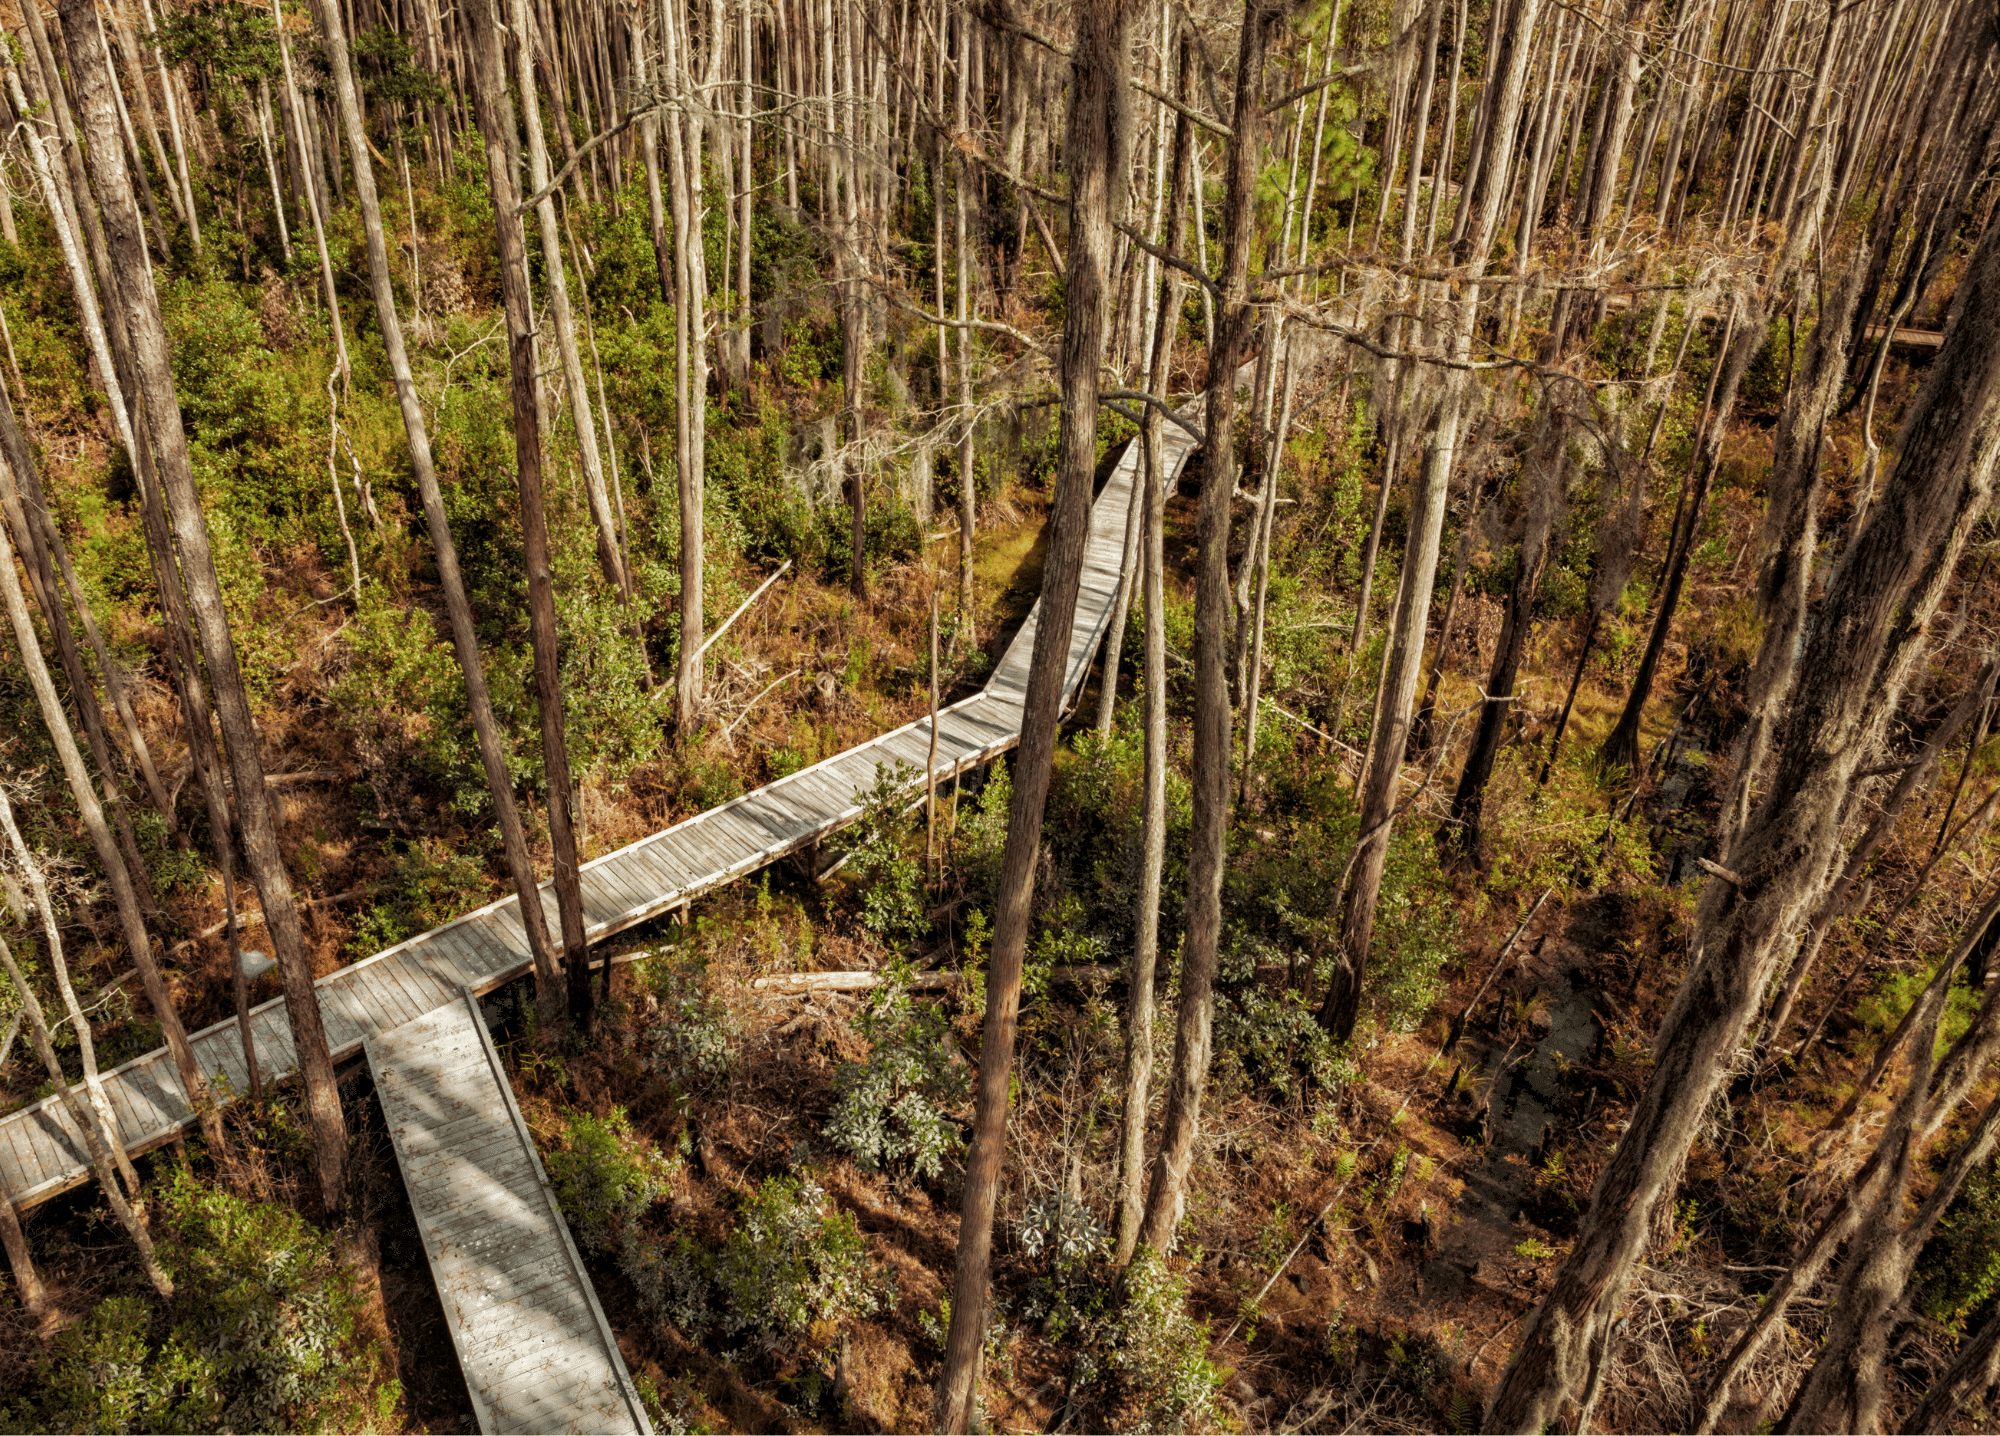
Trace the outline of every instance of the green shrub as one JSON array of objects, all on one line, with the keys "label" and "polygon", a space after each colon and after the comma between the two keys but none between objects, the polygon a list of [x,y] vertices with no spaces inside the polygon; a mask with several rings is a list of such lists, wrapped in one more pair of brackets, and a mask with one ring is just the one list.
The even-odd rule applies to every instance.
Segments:
[{"label": "green shrub", "polygon": [[709,1252],[685,1236],[664,1249],[627,1237],[620,1263],[647,1306],[679,1328],[684,1338],[699,1342],[711,1331],[724,1336],[754,1333],[774,1345],[788,1340],[826,1346],[842,1322],[873,1313],[881,1304],[869,1274],[864,1241],[852,1216],[833,1210],[826,1191],[810,1179],[776,1175],[745,1196],[737,1220],[719,1251]]},{"label": "green shrub", "polygon": [[1969,1317],[1989,1303],[2000,1283],[2000,1174],[1990,1162],[1970,1172],[1924,1250],[1917,1265],[1918,1309],[1933,1320],[1963,1330]]},{"label": "green shrub", "polygon": [[200,1183],[181,1169],[157,1193],[154,1207],[159,1257],[178,1289],[164,1312],[143,1296],[118,1296],[102,1302],[86,1321],[63,1331],[38,1369],[33,1405],[0,1413],[0,1423],[20,1429],[120,1431],[349,1430],[385,1424],[401,1393],[381,1350],[361,1331],[366,1302],[355,1272],[337,1257],[330,1239],[285,1206],[252,1203]]},{"label": "green shrub", "polygon": [[914,1002],[906,989],[907,968],[898,968],[874,993],[855,1024],[872,1049],[866,1062],[842,1064],[834,1078],[838,1101],[825,1134],[867,1171],[896,1166],[934,1179],[941,1174],[945,1159],[962,1147],[962,1137],[944,1112],[965,1099],[967,1080],[950,1044],[950,1018],[942,1007]]},{"label": "green shrub", "polygon": [[347,948],[351,956],[364,957],[393,946],[418,933],[426,932],[490,901],[494,886],[479,858],[439,838],[423,838],[393,860],[386,898],[363,912]]},{"label": "green shrub", "polygon": [[730,1010],[710,991],[705,960],[698,958],[685,966],[674,966],[664,953],[650,963],[654,994],[660,1005],[659,1019],[646,1035],[648,1069],[665,1076],[683,1093],[704,1089],[727,1076],[735,1057],[736,1024]]},{"label": "green shrub", "polygon": [[563,1213],[585,1248],[609,1251],[665,1193],[676,1165],[632,1129],[625,1109],[613,1106],[607,1119],[599,1119],[586,1112],[571,1112],[557,1148],[545,1155],[545,1165]]},{"label": "green shrub", "polygon": [[863,815],[833,845],[848,856],[848,870],[862,887],[862,923],[871,933],[890,940],[914,935],[928,926],[922,867],[914,849],[917,828],[913,817],[905,811],[909,790],[922,774],[911,765],[898,759],[893,766],[877,762],[873,791],[857,795],[863,802]]},{"label": "green shrub", "polygon": [[1207,1358],[1208,1324],[1195,1322],[1186,1311],[1187,1281],[1169,1270],[1164,1259],[1149,1247],[1141,1247],[1126,1274],[1124,1310],[1120,1313],[1112,1363],[1142,1406],[1137,1431],[1183,1431],[1213,1424],[1221,1374]]}]

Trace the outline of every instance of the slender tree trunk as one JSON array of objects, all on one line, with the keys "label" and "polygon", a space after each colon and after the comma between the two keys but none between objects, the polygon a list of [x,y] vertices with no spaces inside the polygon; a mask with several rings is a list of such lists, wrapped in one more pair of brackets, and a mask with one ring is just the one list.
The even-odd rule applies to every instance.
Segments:
[{"label": "slender tree trunk", "polygon": [[[676,302],[673,252],[667,231],[659,173],[659,149],[660,121],[657,113],[649,113],[639,123],[641,149],[647,197],[648,225],[658,272],[662,302],[672,305]],[[641,95],[650,98],[646,59],[652,49],[646,35],[643,18],[646,7],[640,6],[629,21],[635,83]],[[663,88],[664,81],[652,81],[653,88]]]},{"label": "slender tree trunk", "polygon": [[150,0],[141,0],[143,17],[148,37],[155,45],[155,67],[159,80],[173,142],[183,202],[175,206],[187,227],[192,245],[198,253],[202,246],[198,214],[176,88],[165,61],[164,47],[158,43],[158,35]]},{"label": "slender tree trunk", "polygon": [[[138,724],[120,668],[109,652],[48,505],[31,452],[20,431],[8,395],[0,387],[0,444],[5,446],[20,484],[18,499],[23,514],[24,544],[31,580],[41,571],[37,590],[46,591],[45,612],[54,613],[61,603],[54,586],[54,573],[58,571],[91,648],[96,667],[116,711],[154,808],[174,827],[173,805],[153,762],[149,746]],[[24,540],[32,533],[32,547]]]},{"label": "slender tree trunk", "polygon": [[1052,769],[1071,634],[1090,524],[1089,506],[1096,461],[1097,397],[1106,323],[1108,267],[1116,225],[1123,217],[1130,117],[1126,89],[1126,34],[1132,6],[1122,0],[1092,0],[1078,15],[1066,157],[1070,178],[1070,251],[1062,353],[1063,404],[1057,477],[1037,629],[1024,707],[986,990],[986,1015],[957,1247],[950,1329],[931,1416],[936,1430],[971,1431],[977,1396],[977,1371],[985,1340],[993,1221],[1003,1160],[1022,970],[1045,803]]},{"label": "slender tree trunk", "polygon": [[1767,1062],[1782,1040],[1799,996],[1813,969],[1831,923],[1854,909],[1855,884],[1888,837],[1910,797],[1927,781],[1950,741],[1963,726],[1984,710],[2000,680],[2000,656],[1990,658],[1964,699],[1948,715],[1908,765],[1859,840],[1844,860],[1839,876],[1832,883],[1807,924],[1805,936],[1765,1028],[1762,1041]]},{"label": "slender tree trunk", "polygon": [[[954,168],[956,315],[960,326],[958,333],[960,430],[959,467],[960,502],[958,623],[956,636],[969,653],[976,645],[974,552],[976,529],[977,501],[972,414],[972,331],[967,327],[971,314],[971,262],[968,250],[967,186],[970,179],[970,165],[960,155]],[[956,120],[959,134],[967,134],[971,19],[969,13],[961,12],[958,27],[958,74],[956,88]]]},{"label": "slender tree trunk", "polygon": [[1769,739],[1792,687],[1800,637],[1805,625],[1813,560],[1818,548],[1818,510],[1823,489],[1819,453],[1846,368],[1847,315],[1858,293],[1860,274],[1852,270],[1821,295],[1820,310],[1797,381],[1778,426],[1760,543],[1762,554],[1755,593],[1765,634],[1747,682],[1747,715],[1734,777],[1722,807],[1718,848],[1726,865],[1730,837],[1749,819],[1755,780],[1768,752]]},{"label": "slender tree trunk", "polygon": [[1284,11],[1270,0],[1247,0],[1240,34],[1232,134],[1225,151],[1224,248],[1216,318],[1216,342],[1208,358],[1205,467],[1197,533],[1192,812],[1187,905],[1173,1067],[1139,1240],[1163,1255],[1172,1248],[1184,1208],[1210,1061],[1232,750],[1227,664],[1231,598],[1228,571],[1229,518],[1239,470],[1234,438],[1238,375],[1258,321],[1248,295],[1265,55]]},{"label": "slender tree trunk", "polygon": [[[1166,843],[1167,712],[1164,598],[1164,539],[1165,479],[1161,461],[1163,418],[1156,407],[1147,406],[1141,433],[1144,460],[1143,561],[1144,657],[1143,692],[1145,707],[1141,880],[1135,903],[1135,931],[1125,1035],[1125,1079],[1119,1147],[1118,1219],[1114,1260],[1121,1267],[1130,1261],[1137,1246],[1143,1215],[1146,1121],[1150,1106],[1158,935]],[[1164,399],[1185,282],[1179,269],[1167,267],[1153,340],[1147,383],[1155,398]],[[1171,195],[1164,249],[1178,256],[1185,250],[1188,210],[1186,200],[1192,161],[1192,125],[1184,112],[1177,116],[1173,141]],[[1192,92],[1193,56],[1191,41],[1181,37],[1177,93],[1185,103]]]},{"label": "slender tree trunk", "polygon": [[[553,194],[541,194],[549,186],[549,164],[531,58],[535,31],[526,0],[511,0],[512,23],[518,38],[517,63],[527,142],[528,181],[534,192],[542,195],[535,209],[545,274],[547,304],[569,400],[587,503],[595,529],[598,564],[607,582],[618,590],[629,615],[633,596],[617,539],[616,521],[609,499],[588,386],[582,370]],[[357,189],[361,167],[357,160]]]},{"label": "slender tree trunk", "polygon": [[149,1234],[140,1218],[124,1197],[100,1136],[95,1113],[68,1083],[54,1048],[42,1008],[4,939],[0,939],[0,962],[14,984],[28,1022],[31,1038],[55,1089],[78,1130],[92,1168],[114,1214],[137,1248],[141,1268],[161,1300],[172,1301],[176,1286],[158,1264]]},{"label": "slender tree trunk", "polygon": [[1823,894],[1855,771],[1877,747],[1923,646],[1924,631],[1973,529],[1990,507],[1993,452],[2000,444],[2000,227],[1989,230],[1967,268],[1943,348],[1911,408],[1899,462],[1873,520],[1832,582],[1806,643],[1771,785],[1731,855],[1738,883],[1712,876],[1705,887],[1690,940],[1690,970],[1654,1044],[1655,1070],[1601,1176],[1569,1259],[1527,1328],[1485,1421],[1488,1430],[1539,1431],[1586,1378],[1592,1355],[1621,1308],[1631,1271],[1651,1233],[1653,1212],[1680,1167],[1784,949],[1784,937]]},{"label": "slender tree trunk", "polygon": [[[326,35],[365,234],[372,295],[393,378],[414,472],[437,562],[439,579],[481,758],[536,975],[537,996],[544,1013],[553,1018],[559,976],[505,756],[505,746],[494,711],[428,437],[427,424],[413,376],[394,299],[389,257],[371,159],[339,15],[339,0],[320,0],[320,19]],[[315,232],[320,232],[314,203]]]},{"label": "slender tree trunk", "polygon": [[[674,228],[676,336],[676,450],[681,564],[678,665],[676,683],[676,727],[684,737],[693,733],[705,685],[700,657],[704,631],[704,429],[708,369],[705,337],[707,293],[701,236],[703,230],[700,194],[701,126],[686,115],[669,114],[668,159]],[[691,57],[685,59],[669,8],[663,6],[664,82],[670,93],[686,97]]]},{"label": "slender tree trunk", "polygon": [[1516,698],[1515,684],[1532,628],[1534,607],[1562,507],[1568,433],[1558,429],[1553,460],[1527,479],[1526,516],[1509,603],[1487,680],[1477,728],[1445,823],[1440,826],[1439,845],[1463,858],[1479,861],[1484,796]]},{"label": "slender tree trunk", "polygon": [[208,1101],[206,1085],[159,971],[128,875],[107,825],[89,773],[84,764],[44,660],[14,568],[14,552],[4,527],[0,527],[0,601],[4,601],[26,672],[82,820],[113,891],[123,938],[137,967],[188,1098],[189,1107],[203,1117],[204,1129],[212,1141],[220,1141],[220,1126]]},{"label": "slender tree trunk", "polygon": [[[1453,369],[1447,378],[1430,450],[1413,496],[1395,618],[1378,693],[1367,764],[1361,778],[1360,830],[1342,897],[1340,953],[1318,1013],[1319,1024],[1341,1041],[1350,1039],[1358,1017],[1415,699],[1441,541],[1449,476],[1470,410],[1471,386],[1467,371]],[[1504,55],[1496,58],[1480,159],[1482,194],[1469,198],[1455,252],[1478,274],[1490,255],[1512,182],[1516,133],[1540,0],[1517,0],[1509,11]],[[1450,339],[1452,355],[1462,360],[1469,354],[1480,301],[1476,284],[1458,301]]]},{"label": "slender tree trunk", "polygon": [[572,1020],[590,1027],[593,1011],[581,899],[572,784],[566,747],[549,539],[543,496],[540,398],[534,352],[533,304],[529,289],[523,229],[504,137],[513,130],[513,111],[506,89],[496,0],[475,0],[473,6],[475,101],[486,154],[509,339],[512,409],[529,598],[530,630],[554,866],[554,878]]},{"label": "slender tree trunk", "polygon": [[344,1207],[346,1134],[318,999],[265,782],[262,759],[195,484],[172,375],[167,340],[109,102],[111,75],[108,55],[90,20],[89,0],[65,0],[62,13],[78,66],[78,88],[111,250],[117,260],[123,291],[119,298],[131,345],[150,445],[170,510],[188,601],[231,761],[247,861],[259,893],[287,999],[287,1013],[304,1083],[322,1202],[330,1214]]},{"label": "slender tree trunk", "polygon": [[18,1298],[23,1308],[45,1336],[48,1332],[49,1315],[46,1290],[37,1272],[11,1196],[0,1189],[0,1245],[4,1247],[18,1290]]},{"label": "slender tree trunk", "polygon": [[1764,327],[1760,301],[1752,299],[1761,311],[1743,320],[1741,337],[1732,342],[1739,326],[1738,309],[1732,308],[1711,376],[1709,393],[1691,460],[1686,490],[1663,568],[1660,600],[1628,699],[1619,719],[1599,750],[1599,760],[1607,766],[1624,768],[1636,781],[1640,772],[1640,734],[1643,716],[1682,592],[1709,490],[1720,464],[1721,438],[1742,378],[1761,343]]},{"label": "slender tree trunk", "polygon": [[27,883],[32,904],[41,920],[46,953],[69,1022],[75,1034],[84,1088],[107,1148],[132,1198],[140,1195],[140,1179],[118,1135],[118,1123],[102,1087],[90,1023],[75,995],[63,951],[59,926],[41,866],[17,826],[4,782],[0,782],[0,828]]}]

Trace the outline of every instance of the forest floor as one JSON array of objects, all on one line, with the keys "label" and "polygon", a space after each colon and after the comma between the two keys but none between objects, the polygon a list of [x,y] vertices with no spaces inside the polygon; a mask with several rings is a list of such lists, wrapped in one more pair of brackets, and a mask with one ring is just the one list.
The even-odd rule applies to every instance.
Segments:
[{"label": "forest floor", "polygon": [[[1192,1314],[1209,1323],[1226,1421],[1245,1429],[1470,1429],[1525,1315],[1553,1277],[1595,1178],[1647,1073],[1646,1045],[1678,983],[1684,907],[1730,729],[1727,693],[1681,682],[1689,650],[1676,643],[1644,737],[1645,752],[1665,750],[1652,820],[1665,885],[1548,902],[1503,954],[1522,910],[1488,906],[1463,877],[1464,918],[1444,994],[1414,1031],[1381,1035],[1359,1056],[1365,1076],[1326,1110],[1237,1090],[1217,1090],[1206,1112],[1185,1235]],[[738,1196],[769,1175],[808,1169],[856,1223],[894,1300],[825,1343],[716,1352],[689,1344],[650,1311],[614,1261],[593,1257],[593,1274],[626,1358],[687,1430],[925,1430],[957,1224],[957,1180],[864,1172],[823,1137],[838,1065],[861,1054],[853,995],[771,996],[750,983],[768,972],[885,967],[891,954],[857,924],[857,885],[781,866],[702,902],[691,922],[649,924],[614,945],[649,958],[619,969],[599,1043],[564,1057],[533,1033],[518,995],[492,1000],[525,1113],[545,1137],[572,1111],[629,1111],[635,1129],[680,1159],[668,1197],[675,1230],[716,1243]],[[865,604],[835,585],[789,576],[746,615],[710,690],[712,722],[699,753],[674,752],[617,790],[585,792],[586,857],[601,854],[919,714],[930,599],[954,605],[956,531],[941,519],[925,560],[880,574]],[[1779,1256],[1789,1193],[1773,1167],[1729,1171],[1722,1142],[1705,1147],[1654,1240],[1628,1333],[1595,1418],[1604,1429],[1670,1429],[1684,1419],[1724,1329],[1754,1305],[1746,1279]],[[1130,1425],[1135,1412],[1078,1407],[1069,1349],[1033,1318],[1056,1278],[1015,1237],[1021,1191],[1066,1182],[1102,1212],[1115,1174],[1089,1104],[1062,1099],[1116,993],[1054,991],[1024,1023],[1036,1083],[1015,1113],[1013,1145],[1026,1172],[1005,1193],[997,1251],[999,1314],[986,1369],[992,1430]],[[279,788],[286,847],[307,898],[306,934],[319,973],[353,960],[359,913],[397,878],[398,815],[411,802],[304,714],[268,729],[271,771],[301,776]],[[364,1064],[349,1064],[342,1081],[359,1160],[355,1211],[343,1237],[403,1386],[396,1418],[407,1431],[473,1430],[459,1371]],[[977,570],[981,658],[959,661],[941,702],[971,689],[1026,611],[1038,587],[1046,495],[1011,487],[984,508]],[[724,1084],[679,1097],[641,1060],[662,974],[693,962],[729,1007],[738,1056]],[[83,1190],[40,1210],[30,1227],[58,1308],[79,1315],[103,1292],[110,1238]],[[1837,1095],[1851,1059],[1829,1039],[1803,1090],[1736,1114],[1778,1156],[1804,1151],[1816,1108]],[[1713,636],[1739,622],[1741,566],[1754,538],[1755,504],[1726,502],[1716,543],[1737,562],[1691,592],[1683,623]],[[176,945],[168,977],[190,1028],[228,1016],[227,953],[219,934]],[[1441,712],[1477,697],[1462,665],[1489,647],[1499,605],[1473,595],[1453,639]],[[1537,722],[1554,713],[1575,658],[1567,639],[1541,644],[1526,680]],[[1609,730],[1621,698],[1613,686],[1585,682],[1566,742],[1581,751]],[[303,1147],[278,1143],[268,1171],[220,1175],[276,1197],[302,1183]],[[1192,584],[1193,502],[1183,494],[1169,508],[1170,581]],[[182,895],[172,916],[193,934],[221,920],[218,890]],[[1751,424],[1731,440],[1730,461],[1752,474],[1768,437]],[[149,1025],[135,1020],[100,1058],[107,1066],[150,1046]],[[976,1062],[979,1018],[960,1010],[951,1031],[962,1061]],[[5,1101],[37,1095],[28,1064],[14,1063]],[[501,891],[489,873],[487,894],[451,892],[434,921]],[[28,1376],[17,1347],[0,1361],[0,1389]],[[78,964],[93,987],[109,959],[85,946]],[[1732,1414],[1731,1427],[1755,1427],[1754,1404]],[[1471,1003],[1460,1041],[1449,1044],[1454,1015]],[[953,963],[950,940],[918,965]],[[1903,1361],[1935,1360],[1921,1339]],[[1280,969],[1257,979],[1281,994]]]}]

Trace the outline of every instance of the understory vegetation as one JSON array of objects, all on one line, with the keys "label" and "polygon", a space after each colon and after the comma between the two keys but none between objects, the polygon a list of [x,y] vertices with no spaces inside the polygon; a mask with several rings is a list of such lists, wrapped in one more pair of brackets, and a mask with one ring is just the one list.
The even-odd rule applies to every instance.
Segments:
[{"label": "understory vegetation", "polygon": [[[1990,3],[1532,0],[678,4],[26,0],[0,22],[0,1229],[0,1427],[30,1431],[471,1431],[480,1368],[411,1187],[379,1034],[458,1001],[484,1025],[540,1174],[655,1431],[1986,1430],[2000,1422],[2000,655],[1994,448],[2000,417],[2000,32]],[[790,779],[700,873],[640,841]],[[985,736],[921,767],[941,712]],[[549,951],[516,916],[548,881]]]}]

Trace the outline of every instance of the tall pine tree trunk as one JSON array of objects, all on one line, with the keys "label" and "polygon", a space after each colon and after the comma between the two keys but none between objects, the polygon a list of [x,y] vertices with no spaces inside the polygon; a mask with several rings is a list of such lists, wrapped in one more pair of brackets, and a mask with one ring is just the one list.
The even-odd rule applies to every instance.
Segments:
[{"label": "tall pine tree trunk", "polygon": [[1205,464],[1197,530],[1192,805],[1187,907],[1174,1052],[1158,1153],[1155,1158],[1139,1240],[1163,1255],[1170,1250],[1184,1209],[1210,1062],[1232,751],[1226,646],[1230,638],[1231,600],[1228,570],[1231,507],[1239,472],[1234,440],[1238,374],[1255,333],[1258,313],[1248,300],[1265,54],[1284,12],[1271,0],[1247,0],[1240,34],[1232,134],[1224,153],[1223,270],[1216,313],[1216,341],[1209,355],[1205,423]]},{"label": "tall pine tree trunk", "polygon": [[[505,746],[494,711],[428,436],[427,424],[412,372],[395,303],[388,250],[370,154],[336,0],[319,0],[321,23],[326,36],[364,229],[372,296],[391,371],[420,498],[435,553],[439,579],[487,785],[501,832],[504,852],[519,904],[519,914],[535,967],[538,1000],[551,1017],[559,979],[539,892],[506,762]],[[315,233],[320,230],[314,202]]]},{"label": "tall pine tree trunk", "polygon": [[[1157,407],[1147,406],[1142,429],[1144,507],[1141,539],[1144,628],[1144,754],[1141,879],[1135,902],[1135,930],[1125,1034],[1125,1085],[1119,1145],[1118,1215],[1114,1260],[1121,1266],[1130,1260],[1138,1243],[1143,1213],[1146,1127],[1153,1067],[1153,1014],[1166,836],[1167,712],[1164,589],[1165,477],[1160,460],[1164,421]],[[1150,393],[1164,401],[1185,282],[1179,269],[1167,267],[1156,318],[1148,379]],[[1184,112],[1177,117],[1173,145],[1171,195],[1164,249],[1177,256],[1185,249],[1193,142],[1191,123]],[[1193,45],[1184,35],[1180,41],[1178,95],[1185,101],[1192,92]]]},{"label": "tall pine tree trunk", "polygon": [[1106,323],[1108,272],[1116,224],[1123,218],[1130,121],[1125,78],[1131,0],[1089,0],[1078,16],[1066,156],[1070,179],[1070,252],[1061,361],[1063,395],[1057,474],[1037,626],[1024,705],[986,988],[985,1020],[955,1264],[951,1321],[931,1418],[936,1429],[955,1433],[973,1429],[979,1359],[985,1342],[993,1224],[1003,1163],[1021,980],[1044,810],[1052,771],[1069,648],[1090,525],[1090,498],[1096,464],[1097,402]]},{"label": "tall pine tree trunk", "polygon": [[310,963],[269,797],[258,739],[211,551],[173,381],[169,347],[113,113],[109,59],[87,0],[65,0],[61,13],[77,66],[78,92],[111,253],[117,261],[121,291],[117,298],[130,343],[147,435],[170,514],[190,616],[208,674],[233,776],[247,862],[259,893],[286,997],[287,1014],[306,1093],[306,1109],[322,1203],[331,1214],[345,1203],[346,1131]]},{"label": "tall pine tree trunk", "polygon": [[1524,1334],[1487,1417],[1487,1430],[1540,1431],[1587,1377],[1652,1229],[1653,1212],[1678,1172],[1784,951],[1785,939],[1825,890],[1855,773],[1876,749],[1926,642],[1926,628],[1971,533],[1992,505],[1993,457],[2000,444],[2000,225],[1989,229],[1967,269],[1942,350],[1912,406],[1895,471],[1870,523],[1831,582],[1804,648],[1771,786],[1732,852],[1733,877],[1711,876],[1704,890],[1691,935],[1689,971],[1654,1043],[1654,1073],[1597,1185],[1571,1255]]},{"label": "tall pine tree trunk", "polygon": [[529,288],[523,228],[505,138],[513,130],[514,118],[506,88],[496,0],[473,0],[475,101],[486,154],[509,343],[510,385],[529,606],[530,632],[554,868],[554,879],[572,1019],[588,1026],[593,1018],[581,897],[572,785],[565,736],[548,528],[544,505],[540,401],[534,350],[533,304]]}]

